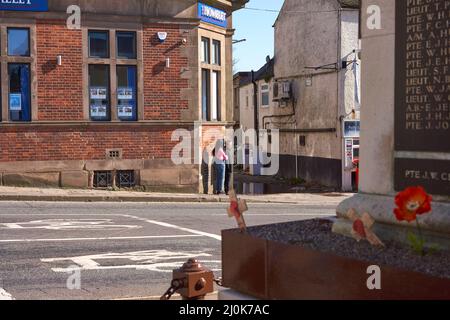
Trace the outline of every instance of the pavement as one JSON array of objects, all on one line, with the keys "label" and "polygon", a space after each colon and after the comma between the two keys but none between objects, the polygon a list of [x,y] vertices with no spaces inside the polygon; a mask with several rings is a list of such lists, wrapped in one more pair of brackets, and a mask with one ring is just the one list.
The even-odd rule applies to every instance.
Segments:
[{"label": "pavement", "polygon": [[[229,201],[228,197],[224,195],[219,196],[215,195],[193,194],[171,193],[140,192],[136,191],[119,191],[97,190],[73,189],[28,188],[16,187],[8,187],[0,186],[0,201],[49,201],[92,202],[171,202],[173,203],[180,202],[217,203]],[[238,196],[250,203],[285,203],[298,204],[314,202],[320,202],[326,204],[330,204],[339,203],[353,194],[329,193],[288,193],[284,194],[264,195],[242,195]]]},{"label": "pavement", "polygon": [[[72,300],[147,299],[158,299],[168,288],[171,278],[171,270],[180,267],[188,258],[196,257],[207,267],[213,270],[218,278],[221,274],[221,230],[236,227],[236,221],[227,216],[227,203],[111,202],[64,202],[0,201],[0,300],[25,300],[36,299],[43,300],[68,299]],[[250,203],[246,218],[249,226],[333,216],[341,197],[311,196],[283,199],[300,203]],[[28,190],[24,194],[37,196],[40,192]],[[51,190],[42,190],[44,196]],[[216,286],[215,291],[222,290]],[[218,295],[212,295],[211,300]]]}]

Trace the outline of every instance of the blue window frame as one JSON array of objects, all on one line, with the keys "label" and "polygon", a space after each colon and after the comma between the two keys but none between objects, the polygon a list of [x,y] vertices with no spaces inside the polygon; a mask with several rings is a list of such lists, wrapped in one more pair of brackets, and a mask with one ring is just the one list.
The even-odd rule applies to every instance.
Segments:
[{"label": "blue window frame", "polygon": [[28,28],[7,28],[8,54],[10,56],[30,56],[30,32]]},{"label": "blue window frame", "polygon": [[30,88],[31,84],[30,77],[30,64],[12,63],[8,65],[9,87],[9,111],[10,121],[25,121],[23,122],[31,121],[31,92]]},{"label": "blue window frame", "polygon": [[109,50],[109,32],[107,31],[89,31],[89,57],[94,58],[109,58],[110,55]]},{"label": "blue window frame", "polygon": [[90,116],[91,120],[96,121],[109,121],[111,113],[110,94],[110,69],[109,65],[89,65],[89,82],[90,112]]},{"label": "blue window frame", "polygon": [[117,52],[117,58],[124,59],[135,59],[137,58],[136,41],[136,32],[124,32],[120,31],[122,32],[116,32]]},{"label": "blue window frame", "polygon": [[117,114],[119,119],[123,121],[137,121],[137,66],[127,66],[121,65],[117,67]]}]

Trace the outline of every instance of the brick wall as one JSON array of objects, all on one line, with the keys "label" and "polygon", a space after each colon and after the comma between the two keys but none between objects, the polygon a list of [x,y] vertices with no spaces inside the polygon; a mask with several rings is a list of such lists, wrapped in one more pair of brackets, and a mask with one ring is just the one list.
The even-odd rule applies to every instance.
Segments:
[{"label": "brick wall", "polygon": [[[0,127],[0,162],[25,161],[78,160],[104,160],[106,149],[118,148],[123,149],[123,159],[168,159],[175,144],[171,139],[172,131],[178,128],[141,126],[104,125],[82,126],[78,125],[58,126],[27,125]],[[82,32],[78,30],[67,30],[65,21],[39,20],[37,24],[37,41],[38,121],[83,121],[83,84],[83,71]],[[181,55],[182,36],[178,26],[164,25],[146,25],[143,32],[144,50],[144,108],[145,120],[181,120],[181,110],[188,109],[188,101],[180,99],[180,91],[188,86],[188,80],[181,78],[182,69],[188,66],[188,58]],[[168,38],[165,43],[160,43],[156,35],[158,31],[168,31]],[[63,66],[56,66],[56,55],[63,55]],[[165,68],[165,58],[170,56],[171,64],[169,69]]]},{"label": "brick wall", "polygon": [[133,128],[120,126],[112,127],[93,127],[80,129],[80,127],[31,127],[10,128],[0,128],[0,162],[21,161],[71,160],[100,160],[105,159],[105,149],[118,148],[123,149],[123,159],[153,159],[170,158],[172,150],[176,143],[171,141],[171,135],[174,128],[159,128],[139,127]]},{"label": "brick wall", "polygon": [[[37,24],[37,55],[38,89],[38,120],[83,120],[82,71],[82,32],[78,30],[69,30],[62,21],[44,20],[39,20]],[[188,65],[188,58],[182,56],[180,49],[183,37],[178,26],[153,24],[144,26],[143,38],[144,62],[144,119],[149,120],[181,120],[181,111],[188,109],[188,101],[180,98],[181,90],[188,87],[188,80],[181,78],[181,74]],[[162,44],[157,37],[157,32],[162,31],[168,32],[168,38]],[[57,55],[63,55],[63,66],[57,66],[56,62]],[[170,68],[165,68],[166,58],[170,58]]]},{"label": "brick wall", "polygon": [[[144,115],[145,119],[160,120],[172,120],[181,119],[180,111],[188,109],[188,101],[180,98],[182,88],[188,88],[188,80],[181,78],[181,74],[188,65],[188,58],[182,56],[180,48],[183,44],[182,43],[183,36],[180,32],[179,27],[171,25],[145,25],[143,34],[144,44],[143,48],[144,52],[144,70],[145,104]],[[158,39],[157,32],[168,32],[167,40],[162,42]],[[170,68],[166,68],[166,58],[170,58]]]},{"label": "brick wall", "polygon": [[[37,39],[37,50],[38,106],[38,119],[42,121],[51,120],[83,120],[82,72],[82,34],[81,30],[69,30],[62,21],[43,20],[39,20],[36,27]],[[56,61],[57,55],[62,55],[63,61],[62,66],[57,66]]]},{"label": "brick wall", "polygon": [[224,139],[225,134],[224,127],[222,126],[204,126],[202,130],[202,149],[214,147],[216,142],[220,139]]}]

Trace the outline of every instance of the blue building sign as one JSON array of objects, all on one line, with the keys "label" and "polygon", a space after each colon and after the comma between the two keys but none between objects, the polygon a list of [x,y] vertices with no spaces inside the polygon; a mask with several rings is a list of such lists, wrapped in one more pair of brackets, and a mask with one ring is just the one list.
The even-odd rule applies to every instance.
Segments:
[{"label": "blue building sign", "polygon": [[225,28],[227,27],[227,21],[226,12],[202,3],[198,3],[198,17],[199,17],[201,21],[216,25]]},{"label": "blue building sign", "polygon": [[0,0],[0,11],[34,11],[39,12],[48,11],[48,0]]},{"label": "blue building sign", "polygon": [[346,120],[344,123],[344,137],[349,138],[356,138],[360,137],[360,121],[358,120],[352,121]]}]

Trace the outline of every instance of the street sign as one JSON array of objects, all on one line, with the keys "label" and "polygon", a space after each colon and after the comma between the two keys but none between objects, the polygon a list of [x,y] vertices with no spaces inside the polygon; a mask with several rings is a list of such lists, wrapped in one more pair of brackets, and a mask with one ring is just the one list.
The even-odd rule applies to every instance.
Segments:
[{"label": "street sign", "polygon": [[3,0],[1,1],[0,2],[0,11],[28,11],[43,12],[48,11],[48,0]]},{"label": "street sign", "polygon": [[198,17],[199,17],[201,21],[205,22],[225,28],[227,27],[227,21],[226,12],[222,10],[212,7],[202,3],[198,3]]}]

